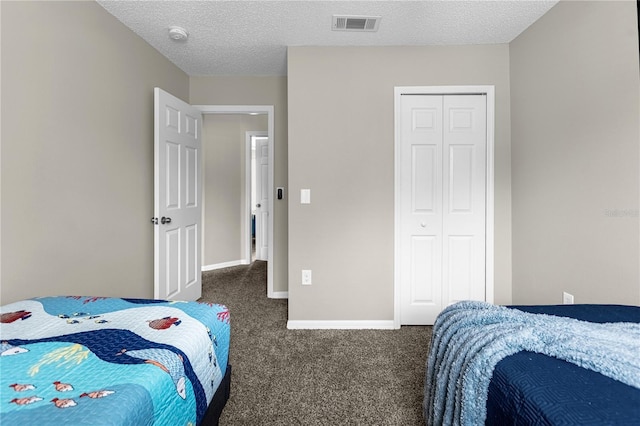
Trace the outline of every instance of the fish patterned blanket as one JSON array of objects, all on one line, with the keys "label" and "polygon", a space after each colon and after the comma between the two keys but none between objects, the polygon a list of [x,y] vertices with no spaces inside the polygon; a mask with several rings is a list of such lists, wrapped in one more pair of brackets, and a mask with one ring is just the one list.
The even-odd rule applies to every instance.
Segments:
[{"label": "fish patterned blanket", "polygon": [[224,305],[190,302],[73,296],[69,297],[46,297],[16,302],[0,308],[0,424],[127,425],[194,425],[199,424],[227,368],[230,335],[229,312]]}]

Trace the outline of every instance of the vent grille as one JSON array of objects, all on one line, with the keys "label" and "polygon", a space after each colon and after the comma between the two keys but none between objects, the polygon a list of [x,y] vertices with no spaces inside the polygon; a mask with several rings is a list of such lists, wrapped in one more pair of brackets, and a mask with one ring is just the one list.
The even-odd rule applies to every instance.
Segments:
[{"label": "vent grille", "polygon": [[332,30],[337,31],[358,31],[373,32],[378,30],[378,27],[381,16],[368,16],[346,15],[333,15],[332,26]]}]

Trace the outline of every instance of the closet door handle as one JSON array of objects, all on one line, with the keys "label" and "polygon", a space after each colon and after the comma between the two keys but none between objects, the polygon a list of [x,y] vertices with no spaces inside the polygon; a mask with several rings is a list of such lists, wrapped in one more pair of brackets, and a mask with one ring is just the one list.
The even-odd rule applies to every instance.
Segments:
[{"label": "closet door handle", "polygon": [[161,223],[164,224],[170,224],[171,222],[171,218],[169,217],[162,217],[161,219]]}]

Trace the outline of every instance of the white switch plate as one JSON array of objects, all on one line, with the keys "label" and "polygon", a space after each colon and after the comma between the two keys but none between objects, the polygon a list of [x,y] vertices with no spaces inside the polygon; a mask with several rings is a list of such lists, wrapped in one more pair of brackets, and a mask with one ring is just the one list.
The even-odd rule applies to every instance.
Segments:
[{"label": "white switch plate", "polygon": [[310,189],[301,189],[301,204],[310,204]]},{"label": "white switch plate", "polygon": [[302,285],[311,285],[312,283],[312,271],[310,270],[302,270]]},{"label": "white switch plate", "polygon": [[573,295],[566,292],[563,292],[563,304],[574,304],[574,297]]}]

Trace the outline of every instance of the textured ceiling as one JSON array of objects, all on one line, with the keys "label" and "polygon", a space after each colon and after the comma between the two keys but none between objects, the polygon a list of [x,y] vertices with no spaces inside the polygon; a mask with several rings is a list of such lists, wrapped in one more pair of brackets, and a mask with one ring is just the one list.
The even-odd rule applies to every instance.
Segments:
[{"label": "textured ceiling", "polygon": [[[286,75],[286,46],[372,46],[490,44],[510,42],[558,2],[545,0],[527,1],[434,1],[430,0],[414,1],[275,1],[219,0],[197,1],[162,1],[98,0],[99,4],[184,71],[191,76],[220,75]],[[332,14],[378,15],[382,17],[377,32],[344,32],[331,30]],[[181,26],[190,33],[187,42],[175,42],[168,37],[169,26]]]}]

